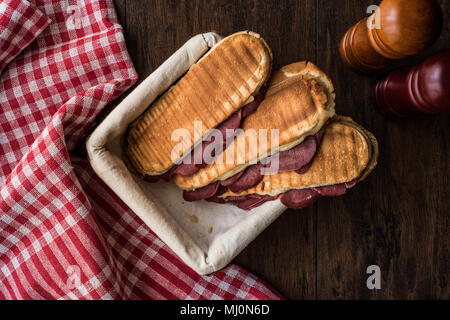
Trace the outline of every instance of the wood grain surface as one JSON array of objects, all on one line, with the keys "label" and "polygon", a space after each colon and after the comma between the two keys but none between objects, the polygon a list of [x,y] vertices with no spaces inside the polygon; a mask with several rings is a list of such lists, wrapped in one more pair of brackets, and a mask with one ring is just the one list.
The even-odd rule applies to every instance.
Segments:
[{"label": "wood grain surface", "polygon": [[[238,1],[216,0],[115,0],[120,22],[124,28],[128,49],[141,81],[154,70],[190,37],[196,34],[213,30],[224,35],[246,29],[260,33],[271,46],[274,56],[274,68],[299,60],[311,60],[331,76],[336,88],[336,109],[339,114],[350,116],[375,134],[380,143],[379,165],[369,178],[341,197],[320,199],[315,205],[300,211],[288,210],[253,242],[233,261],[265,280],[289,299],[404,299],[449,299],[449,226],[450,204],[449,184],[450,168],[450,116],[434,116],[403,120],[387,120],[376,111],[373,96],[374,85],[383,73],[364,75],[353,72],[344,65],[339,56],[339,41],[348,28],[365,16],[367,7],[378,2],[371,0],[353,1],[297,0],[244,0]],[[400,65],[411,65],[450,43],[448,0],[439,1],[444,12],[444,30],[438,43],[424,53],[398,62],[393,67]],[[366,285],[368,265],[379,265],[382,275],[380,290],[369,290]]]}]

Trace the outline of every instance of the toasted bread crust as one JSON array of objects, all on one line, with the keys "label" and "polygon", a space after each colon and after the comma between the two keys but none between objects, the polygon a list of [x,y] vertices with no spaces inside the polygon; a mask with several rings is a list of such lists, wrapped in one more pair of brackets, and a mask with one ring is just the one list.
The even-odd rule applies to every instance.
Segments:
[{"label": "toasted bread crust", "polygon": [[269,81],[269,86],[274,86],[274,85],[283,83],[283,81],[294,77],[300,76],[304,76],[308,75],[312,76],[322,84],[326,87],[326,91],[333,95],[331,100],[335,101],[334,100],[335,96],[334,91],[334,87],[332,82],[328,75],[311,62],[307,61],[300,61],[284,66],[277,72],[273,74]]},{"label": "toasted bread crust", "polygon": [[249,194],[268,194],[274,196],[285,192],[292,189],[304,189],[313,187],[331,185],[349,182],[358,178],[360,182],[375,168],[378,156],[378,144],[376,138],[368,131],[353,121],[350,117],[335,116],[330,120],[325,129],[321,144],[310,168],[305,174],[298,174],[294,171],[279,173],[272,175],[266,175],[260,183],[254,187],[237,194],[230,192],[225,193],[220,197],[248,195]]},{"label": "toasted bread crust", "polygon": [[[172,133],[177,129],[187,129],[192,138],[181,145],[180,156],[194,147],[203,137],[208,130],[216,127],[244,104],[267,80],[270,74],[272,62],[272,53],[266,43],[258,34],[248,31],[242,31],[227,37],[220,42],[203,57],[170,89],[153,103],[151,107],[134,123],[130,127],[125,143],[125,153],[134,169],[143,175],[159,175],[168,171],[174,164],[171,155],[173,148],[181,141],[172,141]],[[194,121],[202,121],[202,132],[194,132]]]},{"label": "toasted bread crust", "polygon": [[368,163],[367,163],[366,167],[360,176],[358,181],[364,180],[373,170],[377,164],[379,153],[379,147],[378,142],[375,136],[369,131],[355,122],[349,117],[341,116],[335,116],[336,120],[346,124],[352,126],[357,130],[359,130],[361,134],[365,137],[368,143],[369,147],[369,154],[370,154]]},{"label": "toasted bread crust", "polygon": [[[266,129],[268,133],[266,146],[260,143],[249,148],[251,138],[245,134],[245,144],[239,143],[237,139],[231,143],[223,154],[226,155],[229,150],[234,150],[234,161],[230,163],[226,161],[211,164],[200,170],[192,176],[184,176],[176,175],[174,181],[179,187],[185,190],[192,190],[201,187],[218,180],[224,180],[241,171],[258,159],[262,159],[280,150],[287,150],[299,144],[308,136],[317,133],[328,119],[334,115],[334,98],[333,85],[327,76],[317,67],[309,62],[298,62],[285,67],[275,73],[269,82],[269,87],[265,99],[260,105],[256,112],[247,117],[244,121],[242,128],[247,133],[253,130],[257,135],[259,143],[259,129]],[[270,132],[274,129],[279,129],[279,148],[272,150]]]}]

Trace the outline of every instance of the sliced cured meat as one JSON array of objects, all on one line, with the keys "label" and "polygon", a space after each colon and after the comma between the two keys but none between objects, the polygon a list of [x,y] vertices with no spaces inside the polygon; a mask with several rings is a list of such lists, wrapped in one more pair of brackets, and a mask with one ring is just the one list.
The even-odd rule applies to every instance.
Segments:
[{"label": "sliced cured meat", "polygon": [[277,196],[264,195],[250,194],[251,195],[237,196],[233,196],[225,198],[221,198],[216,195],[205,200],[212,202],[221,203],[220,204],[233,202],[238,207],[245,210],[249,210],[259,206],[268,201],[274,200],[278,198]]},{"label": "sliced cured meat", "polygon": [[[294,171],[299,174],[303,174],[307,172],[310,168],[312,164],[316,153],[315,153],[310,161],[302,167],[292,171]],[[320,144],[324,133],[324,129],[322,128],[320,131],[313,136],[316,142],[316,148],[318,148]]]},{"label": "sliced cured meat", "polygon": [[250,198],[248,199],[239,201],[235,203],[238,208],[245,210],[250,210],[263,204],[266,201],[256,198]]},{"label": "sliced cured meat", "polygon": [[228,138],[232,136],[233,134],[228,133],[228,136],[227,133],[227,129],[231,130],[235,130],[239,128],[240,128],[243,117],[243,113],[242,110],[238,110],[240,111],[235,112],[231,117],[226,120],[218,127],[217,128],[221,133],[224,139],[224,143],[226,142]]},{"label": "sliced cured meat", "polygon": [[[321,130],[313,136],[309,136],[299,145],[287,151],[280,152],[278,160],[279,161],[278,172],[291,171],[295,170],[297,172],[306,172],[309,168],[317,150],[318,145],[323,134],[323,130]],[[245,169],[245,170],[221,182],[221,186],[228,186],[229,190],[235,193],[241,192],[255,186],[263,179],[263,175],[261,172],[261,168],[270,166],[270,164],[261,164],[260,162]]]},{"label": "sliced cured meat", "polygon": [[254,208],[258,207],[267,201],[269,201],[262,198],[248,198],[250,199],[243,200],[236,202],[236,206],[240,209],[246,210],[250,210]]},{"label": "sliced cured meat", "polygon": [[224,203],[228,202],[226,198],[220,198],[219,196],[223,194],[227,191],[228,191],[228,188],[223,186],[219,184],[219,185],[218,189],[214,195],[210,197],[205,199],[206,201],[220,203]]},{"label": "sliced cured meat", "polygon": [[214,195],[215,196],[219,196],[227,192],[228,190],[228,188],[224,186],[222,186],[219,182],[219,185],[218,189]]},{"label": "sliced cured meat", "polygon": [[201,188],[191,191],[183,191],[183,196],[184,200],[189,201],[197,201],[212,197],[216,194],[219,188],[219,182],[215,182],[215,183],[210,184]]},{"label": "sliced cured meat", "polygon": [[339,184],[331,185],[318,187],[312,188],[316,191],[321,195],[324,196],[337,196],[341,195],[345,193],[347,188],[345,183],[343,183]]},{"label": "sliced cured meat", "polygon": [[[309,169],[319,146],[323,135],[323,128],[319,132],[312,136],[307,137],[302,143],[293,148],[289,150],[280,152],[278,156],[279,165],[278,172],[294,171],[300,174],[306,173]],[[266,165],[269,166],[270,164]]]},{"label": "sliced cured meat", "polygon": [[176,167],[173,172],[175,174],[183,175],[184,176],[191,175],[198,171],[198,170],[197,166],[193,163],[188,164],[184,163],[179,164],[181,165],[176,166]]},{"label": "sliced cured meat", "polygon": [[245,170],[242,171],[229,178],[225,180],[221,181],[221,185],[224,186],[229,186],[236,182],[240,177],[244,174]]},{"label": "sliced cured meat", "polygon": [[155,183],[155,182],[164,181],[169,181],[171,176],[171,172],[170,170],[165,173],[161,175],[152,176],[150,175],[144,175],[143,179],[148,182]]},{"label": "sliced cured meat", "polygon": [[260,198],[261,196],[262,195],[254,194],[248,194],[250,195],[234,196],[229,196],[225,198],[221,198],[225,200],[225,202],[237,202],[245,200],[252,198]]},{"label": "sliced cured meat", "polygon": [[214,196],[204,199],[209,202],[213,202],[223,204],[228,202],[225,198],[221,198],[217,196]]},{"label": "sliced cured meat", "polygon": [[[211,137],[211,140],[207,141],[203,141],[201,145],[197,146],[194,150],[190,155],[190,163],[183,163],[178,164],[172,173],[177,174],[184,176],[194,175],[198,170],[206,166],[205,160],[206,156],[214,158],[215,154],[205,155],[206,147],[214,143],[215,143],[215,137]],[[242,113],[239,109],[239,111],[235,113],[217,128],[221,133],[224,139],[220,145],[222,147],[225,143],[227,138],[226,133],[227,129],[231,129],[234,130],[240,127],[241,122],[242,118]],[[201,163],[194,163],[199,161],[197,160],[201,158]]]},{"label": "sliced cured meat", "polygon": [[254,100],[250,103],[246,105],[241,109],[242,111],[242,117],[244,118],[255,112],[260,104],[264,99],[265,95],[267,91],[267,87],[265,86],[254,96]]},{"label": "sliced cured meat", "polygon": [[209,141],[204,141],[201,145],[197,146],[194,150],[194,152],[190,153],[190,163],[186,163],[182,162],[174,167],[172,170],[172,174],[177,174],[185,176],[187,175],[191,175],[195,173],[200,169],[205,166],[202,162],[202,164],[195,164],[195,159],[203,159],[202,155],[202,151],[204,150],[205,145],[206,145],[211,142]]},{"label": "sliced cured meat", "polygon": [[251,194],[240,196],[231,196],[224,198],[219,198],[218,195],[224,194],[218,192],[217,195],[206,200],[221,203],[233,202],[240,208],[246,210],[250,210],[261,205],[266,202],[279,198],[282,203],[289,208],[296,209],[300,209],[309,206],[322,196],[338,196],[344,194],[346,190],[353,187],[359,180],[355,179],[349,182],[338,184],[305,189],[294,189],[277,196]]},{"label": "sliced cured meat", "polygon": [[266,195],[261,195],[263,196],[255,197],[248,197],[247,199],[241,200],[236,202],[236,205],[241,209],[246,210],[250,210],[259,206],[269,201],[275,200],[277,197],[270,196]]},{"label": "sliced cured meat", "polygon": [[325,186],[317,187],[313,188],[321,195],[324,196],[339,196],[345,193],[347,189],[349,189],[355,186],[358,181],[358,179],[354,179],[354,180],[344,183]]},{"label": "sliced cured meat", "polygon": [[254,186],[260,182],[263,178],[263,175],[261,174],[261,170],[263,167],[263,165],[259,163],[254,165],[250,166],[245,169],[243,174],[239,177],[240,178],[228,187],[232,192],[237,193],[241,192]]},{"label": "sliced cured meat", "polygon": [[316,201],[320,196],[318,192],[312,189],[294,189],[282,194],[280,197],[280,200],[286,207],[294,209],[301,209],[310,205]]},{"label": "sliced cured meat", "polygon": [[[344,194],[346,190],[353,187],[358,181],[358,179],[353,180],[345,183],[318,187],[307,189],[294,189],[277,196],[250,194],[242,196],[231,196],[224,198],[217,197],[217,202],[221,203],[234,202],[240,209],[249,210],[259,206],[266,202],[279,198],[284,205],[293,209],[300,209],[310,205],[316,201],[321,196],[338,196]],[[212,199],[207,201],[213,201]]]},{"label": "sliced cured meat", "polygon": [[314,136],[309,136],[301,143],[295,147],[289,150],[285,151],[279,152],[278,161],[279,161],[278,172],[284,172],[289,171],[298,170],[302,168],[311,162],[317,150],[317,144],[316,140]]},{"label": "sliced cured meat", "polygon": [[258,101],[255,99],[254,101],[248,104],[242,108],[242,114],[243,118],[244,118],[250,115],[256,111],[260,103],[260,101]]},{"label": "sliced cured meat", "polygon": [[307,172],[310,168],[312,164],[312,161],[310,162],[301,168],[297,170],[294,170],[295,172],[299,174],[303,174]]}]

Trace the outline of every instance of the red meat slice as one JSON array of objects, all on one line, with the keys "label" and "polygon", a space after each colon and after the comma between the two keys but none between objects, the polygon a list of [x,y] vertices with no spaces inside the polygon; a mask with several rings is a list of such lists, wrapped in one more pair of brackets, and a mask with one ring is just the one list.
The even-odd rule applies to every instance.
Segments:
[{"label": "red meat slice", "polygon": [[247,167],[237,181],[227,187],[233,192],[238,193],[248,189],[256,185],[263,179],[263,175],[261,174],[261,170],[264,166],[259,163],[254,165]]},{"label": "red meat slice", "polygon": [[261,205],[266,202],[271,201],[276,199],[278,197],[275,197],[267,195],[262,195],[258,197],[247,197],[247,199],[241,200],[236,202],[236,205],[241,209],[246,210],[250,210]]},{"label": "red meat slice", "polygon": [[171,174],[172,174],[171,170],[170,170],[165,173],[161,175],[152,176],[150,175],[144,175],[143,179],[148,182],[154,183],[160,181],[170,181]]},{"label": "red meat slice", "polygon": [[289,208],[296,209],[300,209],[308,206],[315,202],[320,196],[318,192],[312,189],[294,189],[282,194],[280,197],[280,201]]},{"label": "red meat slice", "polygon": [[300,209],[308,206],[315,202],[321,196],[338,196],[343,194],[348,189],[352,188],[357,183],[359,179],[354,179],[352,181],[340,184],[319,187],[307,189],[295,189],[279,195],[275,196],[252,194],[241,196],[231,196],[224,198],[219,198],[217,195],[206,200],[221,203],[233,202],[240,208],[246,210],[250,210],[261,205],[266,202],[279,198],[282,203],[289,208],[296,209]]},{"label": "red meat slice", "polygon": [[284,172],[289,171],[298,170],[302,168],[311,162],[317,150],[317,144],[316,140],[314,136],[309,136],[301,143],[295,147],[289,150],[285,151],[279,152],[279,167],[278,172]]},{"label": "red meat slice", "polygon": [[337,196],[341,195],[345,193],[347,188],[346,187],[345,183],[343,183],[339,184],[331,185],[318,187],[312,188],[316,191],[321,195],[324,196]]},{"label": "red meat slice", "polygon": [[295,172],[299,174],[303,174],[307,172],[310,168],[312,164],[312,160],[311,162],[307,164],[301,168],[297,170],[294,170]]},{"label": "red meat slice", "polygon": [[[310,164],[312,161],[317,150],[318,145],[323,134],[323,130],[320,130],[316,135],[307,137],[302,143],[289,150],[280,152],[278,158],[279,164],[277,172],[283,172],[288,171],[309,169]],[[260,169],[265,166],[269,167],[271,163],[263,165],[260,163],[247,167],[244,175],[241,174],[240,178],[232,183],[230,181],[234,180],[235,176],[227,179],[225,184],[222,182],[223,185],[227,185],[232,192],[237,193],[252,187],[259,183],[262,180],[263,176]]]},{"label": "red meat slice", "polygon": [[221,198],[215,195],[214,196],[204,199],[209,202],[213,202],[222,204],[227,203],[226,198]]},{"label": "red meat slice", "polygon": [[224,139],[224,145],[226,142],[228,137],[232,135],[233,134],[227,134],[227,129],[233,130],[233,131],[239,128],[240,128],[243,117],[244,119],[242,109],[237,112],[236,112],[229,118],[218,127],[217,128],[221,133]]},{"label": "red meat slice", "polygon": [[236,182],[240,177],[244,174],[245,170],[242,171],[229,178],[225,180],[221,181],[221,185],[224,186],[229,186]]},{"label": "red meat slice", "polygon": [[215,182],[215,183],[210,184],[201,188],[191,191],[183,191],[183,196],[184,200],[189,201],[198,201],[204,199],[209,198],[215,195],[217,192],[219,188],[219,182]]},{"label": "red meat slice", "polygon": [[[309,169],[310,164],[312,161],[317,150],[317,147],[323,134],[323,130],[320,130],[316,135],[307,137],[303,142],[292,149],[285,151],[279,153],[279,167],[278,172]],[[259,163],[248,167],[239,173],[219,183],[223,186],[227,186],[231,192],[238,193],[248,189],[258,184],[263,179],[263,175],[260,169],[271,164],[264,165]],[[212,199],[216,201],[220,201],[215,198]]]},{"label": "red meat slice", "polygon": [[201,146],[195,148],[191,155],[190,163],[181,163],[175,167],[172,171],[172,174],[178,174],[184,176],[191,175],[195,173],[200,169],[206,165],[202,164],[195,164],[195,159],[201,157],[202,150],[204,150],[204,147],[211,141],[206,141],[201,144]]},{"label": "red meat slice", "polygon": [[341,195],[345,193],[347,189],[349,189],[355,186],[358,181],[358,179],[354,179],[354,180],[344,183],[326,186],[316,187],[314,188],[320,195],[325,196],[337,196]]},{"label": "red meat slice", "polygon": [[256,111],[260,104],[264,99],[267,90],[267,86],[265,86],[254,96],[254,100],[250,103],[246,105],[241,109],[242,111],[242,117],[244,118],[248,116]]}]

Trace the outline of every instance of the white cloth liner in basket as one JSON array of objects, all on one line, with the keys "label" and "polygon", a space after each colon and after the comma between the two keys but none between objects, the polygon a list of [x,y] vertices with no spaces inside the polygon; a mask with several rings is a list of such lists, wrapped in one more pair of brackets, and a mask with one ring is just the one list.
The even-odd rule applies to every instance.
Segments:
[{"label": "white cloth liner in basket", "polygon": [[[278,200],[272,201],[250,211],[244,211],[231,204],[217,204],[204,201],[194,202],[183,201],[181,190],[172,183],[149,183],[130,173],[121,158],[122,154],[120,143],[121,138],[129,124],[139,117],[158,96],[166,90],[211,48],[222,38],[214,33],[206,33],[195,36],[188,41],[138,86],[106,117],[89,138],[86,144],[90,164],[98,175],[143,221],[164,242],[190,267],[200,274],[209,274],[223,268],[286,209]],[[189,215],[195,215],[199,220],[195,223],[189,219]],[[212,232],[207,231],[211,225]]]}]

